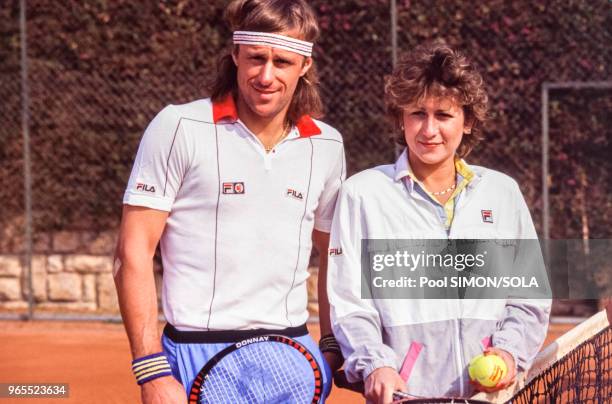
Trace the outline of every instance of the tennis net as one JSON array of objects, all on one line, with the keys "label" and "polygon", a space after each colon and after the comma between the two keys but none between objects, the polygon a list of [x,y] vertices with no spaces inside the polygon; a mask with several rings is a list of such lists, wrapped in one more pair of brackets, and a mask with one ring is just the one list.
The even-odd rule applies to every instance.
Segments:
[{"label": "tennis net", "polygon": [[473,398],[483,398],[496,403],[504,402],[511,404],[546,404],[561,403],[600,404],[612,402],[612,329],[608,323],[605,311],[598,313],[560,337],[538,354],[531,369],[523,380],[519,383],[510,397],[505,397],[501,394],[491,395],[479,394]]}]

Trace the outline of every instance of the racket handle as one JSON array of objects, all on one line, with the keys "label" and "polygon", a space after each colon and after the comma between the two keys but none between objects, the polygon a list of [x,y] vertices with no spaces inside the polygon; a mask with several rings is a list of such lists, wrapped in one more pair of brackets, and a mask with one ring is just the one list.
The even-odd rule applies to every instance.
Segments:
[{"label": "racket handle", "polygon": [[393,400],[395,401],[405,399],[415,398],[415,396],[409,394],[401,391],[395,391],[393,394]]}]

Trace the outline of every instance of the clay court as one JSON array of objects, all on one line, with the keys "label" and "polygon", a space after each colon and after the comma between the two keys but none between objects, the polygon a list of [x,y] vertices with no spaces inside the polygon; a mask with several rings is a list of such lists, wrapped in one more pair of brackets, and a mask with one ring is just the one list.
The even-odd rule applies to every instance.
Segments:
[{"label": "clay court", "polygon": [[[70,398],[56,399],[0,399],[0,403],[57,403],[61,404],[74,403],[103,404],[139,402],[139,390],[133,379],[130,368],[130,355],[128,342],[121,324],[84,322],[58,322],[50,321],[28,322],[6,321],[0,323],[0,346],[2,346],[2,360],[0,364],[0,383],[69,383]],[[361,396],[346,390],[334,389],[328,402],[331,404],[363,402]],[[547,344],[573,326],[553,323],[550,327]],[[313,325],[310,329],[314,336],[318,338],[318,325]]]}]

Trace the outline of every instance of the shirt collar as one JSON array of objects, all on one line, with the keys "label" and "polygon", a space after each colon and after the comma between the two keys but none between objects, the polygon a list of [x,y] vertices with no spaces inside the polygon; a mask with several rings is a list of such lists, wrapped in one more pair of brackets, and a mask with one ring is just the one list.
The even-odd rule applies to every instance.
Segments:
[{"label": "shirt collar", "polygon": [[[213,111],[213,120],[215,124],[221,121],[235,122],[238,121],[238,115],[236,106],[232,95],[229,93],[214,103],[212,107]],[[321,134],[321,130],[310,116],[304,115],[297,121],[296,126],[300,137],[308,137]]]},{"label": "shirt collar", "polygon": [[229,93],[219,100],[213,103],[212,109],[213,111],[213,120],[215,124],[223,120],[227,120],[230,122],[234,122],[238,120],[237,109],[233,97]]},{"label": "shirt collar", "polygon": [[[395,173],[394,177],[395,181],[404,180],[406,187],[409,192],[412,192],[415,180],[408,160],[408,149],[405,148],[395,163]],[[475,184],[471,181],[477,176],[470,166],[462,159],[456,157],[455,162],[455,167],[458,174],[464,179],[468,181],[468,184]]]},{"label": "shirt collar", "polygon": [[476,175],[474,171],[472,169],[463,159],[457,158],[455,160],[455,164],[456,172],[469,182],[470,182],[474,179]]},{"label": "shirt collar", "polygon": [[394,177],[395,181],[398,181],[405,177],[410,175],[411,169],[408,162],[407,153],[407,148],[405,148],[400,155],[396,161],[395,166],[395,173]]}]

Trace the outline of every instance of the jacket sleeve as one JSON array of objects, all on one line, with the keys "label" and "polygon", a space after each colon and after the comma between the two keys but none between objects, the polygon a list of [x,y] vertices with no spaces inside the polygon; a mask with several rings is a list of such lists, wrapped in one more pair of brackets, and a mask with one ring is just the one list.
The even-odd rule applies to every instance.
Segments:
[{"label": "jacket sleeve", "polygon": [[361,291],[361,243],[367,236],[364,213],[359,200],[351,194],[350,185],[346,183],[342,186],[338,199],[332,224],[328,272],[328,293],[331,309],[332,328],[346,360],[344,365],[348,380],[352,382],[366,379],[371,372],[380,367],[391,367],[397,369],[397,357],[391,348],[382,342],[382,325],[374,300],[362,298]]},{"label": "jacket sleeve", "polygon": [[541,298],[524,298],[508,299],[505,306],[503,316],[492,339],[493,346],[506,350],[512,354],[520,371],[527,371],[531,366],[546,337],[551,307],[550,290],[541,250],[537,241],[537,235],[527,206],[517,184],[515,183],[516,212],[518,220],[518,238],[519,251],[514,266],[516,270],[526,275],[535,275],[546,284],[541,293]]}]

